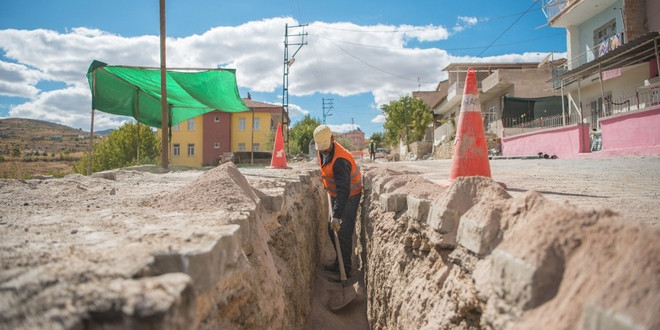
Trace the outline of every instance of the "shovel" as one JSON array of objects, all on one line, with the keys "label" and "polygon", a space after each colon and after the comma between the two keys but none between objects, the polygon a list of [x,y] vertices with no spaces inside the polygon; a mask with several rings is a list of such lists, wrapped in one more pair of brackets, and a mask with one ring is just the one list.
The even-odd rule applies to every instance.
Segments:
[{"label": "shovel", "polygon": [[335,243],[336,252],[338,257],[340,272],[340,277],[341,281],[342,289],[339,294],[334,295],[330,300],[329,306],[332,311],[336,311],[344,307],[354,300],[357,294],[353,286],[349,286],[347,283],[347,279],[344,267],[343,258],[341,252],[339,240],[338,235],[336,229],[333,229]]}]

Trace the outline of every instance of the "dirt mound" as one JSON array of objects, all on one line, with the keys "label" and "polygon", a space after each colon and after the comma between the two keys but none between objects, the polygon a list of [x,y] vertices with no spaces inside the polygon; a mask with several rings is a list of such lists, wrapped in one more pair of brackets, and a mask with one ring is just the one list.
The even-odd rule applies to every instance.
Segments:
[{"label": "dirt mound", "polygon": [[198,211],[213,210],[218,210],[237,211],[241,210],[254,209],[259,199],[246,179],[234,164],[230,162],[221,165],[201,174],[197,179],[176,191],[168,193],[161,197],[152,205],[168,210],[194,210]]},{"label": "dirt mound", "polygon": [[513,198],[493,180],[481,177],[459,178],[432,201],[428,219],[410,218],[406,212],[384,212],[378,198],[380,193],[389,193],[393,186],[414,194],[416,181],[407,174],[378,168],[376,173],[365,174],[372,188],[366,195],[369,199],[363,206],[363,237],[366,265],[366,280],[368,284],[369,318],[372,327],[381,328],[467,329],[472,328],[508,329],[513,328],[578,328],[607,323],[619,327],[633,327],[660,328],[660,319],[654,311],[660,303],[660,283],[657,279],[660,269],[660,230],[628,220],[607,209],[583,210],[567,203],[550,202],[534,190]]}]

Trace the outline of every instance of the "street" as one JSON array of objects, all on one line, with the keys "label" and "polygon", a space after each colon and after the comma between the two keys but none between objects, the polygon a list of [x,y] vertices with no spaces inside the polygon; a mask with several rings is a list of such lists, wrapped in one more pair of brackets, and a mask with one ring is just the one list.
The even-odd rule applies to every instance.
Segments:
[{"label": "street", "polygon": [[[660,226],[660,156],[640,156],[633,157],[578,159],[506,159],[490,160],[492,177],[495,181],[505,184],[509,193],[514,197],[529,190],[536,190],[549,200],[561,203],[566,201],[582,208],[608,208],[631,220],[638,220],[654,226]],[[396,171],[406,170],[420,172],[421,176],[434,182],[446,180],[450,171],[451,159],[405,162],[376,162],[381,166],[387,166]]]}]

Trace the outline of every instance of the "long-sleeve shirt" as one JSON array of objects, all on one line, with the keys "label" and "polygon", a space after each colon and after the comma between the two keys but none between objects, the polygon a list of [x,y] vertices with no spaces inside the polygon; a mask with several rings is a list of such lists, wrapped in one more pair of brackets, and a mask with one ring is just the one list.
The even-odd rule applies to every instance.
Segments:
[{"label": "long-sleeve shirt", "polygon": [[[335,160],[333,167],[334,177],[337,191],[337,195],[335,202],[332,206],[332,214],[334,218],[340,219],[350,195],[350,177],[352,169],[350,161],[343,158],[339,158]],[[322,160],[322,166],[326,165],[331,161],[334,156],[334,143],[330,152],[327,156],[320,153]]]}]

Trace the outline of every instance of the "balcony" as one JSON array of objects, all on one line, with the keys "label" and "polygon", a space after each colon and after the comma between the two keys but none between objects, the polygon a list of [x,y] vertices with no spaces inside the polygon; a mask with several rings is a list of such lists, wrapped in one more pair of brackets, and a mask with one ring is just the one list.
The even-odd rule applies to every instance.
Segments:
[{"label": "balcony", "polygon": [[[459,105],[462,99],[465,83],[464,81],[457,81],[452,84],[448,89],[447,96],[445,100],[438,106],[434,112],[436,114],[446,114],[457,105]],[[478,80],[477,85],[478,90],[481,91],[482,82]]]},{"label": "balcony", "polygon": [[505,78],[505,74],[503,74],[501,70],[497,70],[487,77],[481,82],[482,86],[482,91],[485,97],[489,97],[491,94],[495,95],[500,93],[508,88],[513,84]]},{"label": "balcony", "polygon": [[549,22],[563,10],[568,5],[568,0],[544,0],[543,2],[542,9],[548,21]]},{"label": "balcony", "polygon": [[560,27],[577,26],[607,8],[613,5],[617,0],[543,0],[542,9],[549,23],[553,27]]}]

